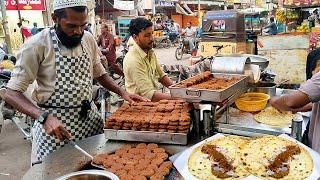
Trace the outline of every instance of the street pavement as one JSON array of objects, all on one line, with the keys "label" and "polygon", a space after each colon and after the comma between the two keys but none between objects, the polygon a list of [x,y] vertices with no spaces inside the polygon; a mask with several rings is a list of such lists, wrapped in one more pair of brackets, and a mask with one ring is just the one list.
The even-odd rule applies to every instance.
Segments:
[{"label": "street pavement", "polygon": [[[4,125],[0,134],[0,180],[16,180],[20,179],[26,173],[30,167],[31,141],[25,140],[20,132],[14,124],[8,120],[6,120]],[[188,65],[187,61],[190,57],[190,55],[185,55],[182,60],[177,61],[175,58],[175,52],[176,48],[174,47],[167,49],[154,49],[157,56],[158,60],[160,64],[171,65],[179,64],[184,65]]]},{"label": "street pavement", "polygon": [[183,55],[183,58],[180,60],[176,60],[175,55],[176,46],[168,49],[163,48],[161,49],[155,49],[155,52],[157,57],[160,64],[171,65],[178,65],[176,64],[182,65],[186,65],[188,64],[187,60],[192,56],[190,55]]}]

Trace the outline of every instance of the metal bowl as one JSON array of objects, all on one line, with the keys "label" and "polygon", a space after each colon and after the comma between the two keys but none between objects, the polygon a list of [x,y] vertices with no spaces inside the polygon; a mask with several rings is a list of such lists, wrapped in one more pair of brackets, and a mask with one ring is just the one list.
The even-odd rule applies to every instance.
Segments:
[{"label": "metal bowl", "polygon": [[256,83],[254,87],[253,87],[250,89],[254,92],[258,92],[263,93],[270,95],[270,97],[272,97],[276,96],[276,91],[277,85],[275,83],[259,82],[260,83]]},{"label": "metal bowl", "polygon": [[276,96],[276,87],[274,86],[272,87],[253,87],[252,90],[253,92],[257,92],[264,93],[270,95],[270,97],[272,97]]},{"label": "metal bowl", "polygon": [[57,180],[119,180],[119,178],[114,174],[110,172],[102,170],[82,170],[84,171],[79,171],[67,174],[63,176],[56,179]]}]

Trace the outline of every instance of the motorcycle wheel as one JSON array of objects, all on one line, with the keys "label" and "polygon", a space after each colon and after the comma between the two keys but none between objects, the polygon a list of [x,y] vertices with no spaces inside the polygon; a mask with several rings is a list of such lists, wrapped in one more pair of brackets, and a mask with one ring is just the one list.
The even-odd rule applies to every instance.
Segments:
[{"label": "motorcycle wheel", "polygon": [[120,76],[116,75],[116,73],[112,70],[108,71],[110,72],[110,76],[113,80],[117,80],[121,77]]},{"label": "motorcycle wheel", "polygon": [[177,60],[181,60],[183,55],[183,49],[184,51],[183,47],[178,47],[175,52],[175,56]]},{"label": "motorcycle wheel", "polygon": [[[111,70],[110,68],[109,72],[110,74],[110,78],[111,76],[114,80],[118,80],[121,76],[117,75],[112,68]],[[123,56],[121,56],[117,58],[116,61],[117,65],[122,69],[123,69],[123,58],[124,60]]]},{"label": "motorcycle wheel", "polygon": [[123,62],[124,58],[125,57],[121,56],[117,58],[116,61],[116,62],[121,69],[123,69]]}]

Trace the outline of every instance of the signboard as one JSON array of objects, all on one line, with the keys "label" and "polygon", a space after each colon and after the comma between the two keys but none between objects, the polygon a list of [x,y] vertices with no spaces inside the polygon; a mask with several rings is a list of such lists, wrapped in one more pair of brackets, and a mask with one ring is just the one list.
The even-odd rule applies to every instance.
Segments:
[{"label": "signboard", "polygon": [[176,6],[176,2],[170,2],[164,1],[160,1],[159,4],[161,7],[172,7]]},{"label": "signboard", "polygon": [[[45,0],[12,0],[5,0],[6,10],[18,10],[17,8],[19,8],[19,10],[37,10],[46,11]],[[17,4],[18,1],[18,6]]]},{"label": "signboard", "polygon": [[129,11],[134,9],[134,1],[126,1],[118,0],[114,0],[114,6],[112,6],[116,9],[122,10],[126,10]]},{"label": "signboard", "polygon": [[143,9],[152,9],[153,7],[153,1],[151,0],[139,0],[137,1],[141,1],[142,5],[143,5]]},{"label": "signboard", "polygon": [[255,4],[255,0],[227,0],[225,1],[228,5],[239,4],[249,4],[254,5]]},{"label": "signboard", "polygon": [[253,0],[240,0],[240,3],[245,4],[249,4],[254,5],[255,3],[255,1]]},{"label": "signboard", "polygon": [[307,7],[318,6],[320,5],[320,1],[318,0],[283,0],[283,5],[285,6],[300,7]]}]

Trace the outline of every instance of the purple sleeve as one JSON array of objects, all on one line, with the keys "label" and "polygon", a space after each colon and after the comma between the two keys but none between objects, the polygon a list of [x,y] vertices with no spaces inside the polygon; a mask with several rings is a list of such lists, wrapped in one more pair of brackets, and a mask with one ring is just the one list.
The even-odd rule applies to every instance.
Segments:
[{"label": "purple sleeve", "polygon": [[318,72],[310,79],[301,85],[300,89],[299,90],[307,94],[312,102],[316,102],[320,101],[320,72]]}]

